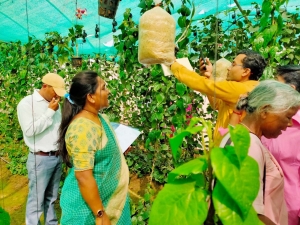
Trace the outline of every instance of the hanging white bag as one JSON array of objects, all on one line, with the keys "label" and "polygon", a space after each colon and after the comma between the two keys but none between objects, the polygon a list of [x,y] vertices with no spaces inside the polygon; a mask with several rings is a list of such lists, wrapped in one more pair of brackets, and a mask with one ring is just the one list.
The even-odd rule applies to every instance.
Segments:
[{"label": "hanging white bag", "polygon": [[163,9],[159,5],[160,1],[155,1],[156,6],[152,9],[144,13],[140,19],[139,26],[139,38],[138,55],[138,59],[141,64],[151,65],[152,64],[162,64],[169,65],[174,62],[175,54],[175,39],[176,23],[173,17]]}]

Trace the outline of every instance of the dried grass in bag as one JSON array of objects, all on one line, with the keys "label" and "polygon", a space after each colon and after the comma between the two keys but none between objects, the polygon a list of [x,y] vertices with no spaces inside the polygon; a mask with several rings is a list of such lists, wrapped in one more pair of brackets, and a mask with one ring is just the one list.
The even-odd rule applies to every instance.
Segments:
[{"label": "dried grass in bag", "polygon": [[159,6],[157,6],[152,9],[144,13],[140,19],[139,26],[139,38],[138,55],[138,59],[141,64],[164,64],[169,65],[173,63],[175,55],[175,37],[176,23],[172,16]]}]

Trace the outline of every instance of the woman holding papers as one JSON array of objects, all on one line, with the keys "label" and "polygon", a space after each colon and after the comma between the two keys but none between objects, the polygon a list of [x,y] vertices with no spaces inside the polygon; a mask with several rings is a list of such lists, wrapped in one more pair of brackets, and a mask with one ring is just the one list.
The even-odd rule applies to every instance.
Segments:
[{"label": "woman holding papers", "polygon": [[94,71],[84,71],[79,73],[72,79],[72,83],[70,87],[70,93],[65,96],[62,113],[62,122],[60,126],[58,144],[64,162],[71,168],[64,183],[60,200],[62,210],[61,225],[76,225],[81,224],[90,225],[131,224],[129,201],[128,194],[129,172],[125,159],[117,143],[115,135],[107,118],[103,115],[99,114],[99,110],[108,107],[108,98],[109,92],[104,81]]}]

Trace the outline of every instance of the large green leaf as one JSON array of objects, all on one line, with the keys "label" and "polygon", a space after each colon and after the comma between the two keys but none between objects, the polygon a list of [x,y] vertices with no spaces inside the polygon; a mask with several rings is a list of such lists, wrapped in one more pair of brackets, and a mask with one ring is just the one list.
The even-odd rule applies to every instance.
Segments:
[{"label": "large green leaf", "polygon": [[[203,120],[204,119],[195,118],[193,117],[190,121],[189,126],[184,130],[177,134],[173,137],[169,139],[170,145],[175,163],[176,163],[179,158],[181,153],[181,149],[179,148],[181,145],[185,137],[191,134],[195,134],[201,131],[206,127],[202,125],[195,126],[197,125],[197,123],[201,122],[205,124],[207,129],[210,129],[211,125],[211,123],[208,123]],[[174,116],[173,119],[175,118]]]},{"label": "large green leaf", "polygon": [[281,15],[279,14],[277,18],[277,24],[278,28],[277,26],[278,34],[281,33],[283,26],[283,19]]},{"label": "large green leaf", "polygon": [[184,131],[180,133],[172,138],[169,139],[170,145],[172,152],[173,157],[176,163],[179,158],[180,156],[180,154],[178,154],[179,148],[181,145],[183,141],[184,137],[188,136],[190,133],[186,131]]},{"label": "large green leaf", "polygon": [[200,119],[196,117],[192,117],[188,126],[185,130],[186,131],[192,134],[194,134],[198,133],[204,129],[204,127],[205,126],[201,125],[196,126],[198,123],[202,121],[203,120],[198,120]]},{"label": "large green leaf", "polygon": [[217,182],[220,182],[226,191],[229,195],[234,201],[240,209],[240,215],[242,218],[246,218],[248,214],[252,204],[258,193],[260,183],[259,180],[259,171],[257,163],[254,159],[248,156],[240,163],[240,168],[236,165],[237,161],[236,156],[232,152],[232,147],[228,145],[225,149],[219,148],[214,148],[211,152],[211,160],[213,169],[217,178]]},{"label": "large green leaf", "polygon": [[212,197],[213,199],[213,203],[217,214],[221,220],[223,225],[263,225],[263,224],[258,218],[257,214],[251,204],[250,207],[249,212],[245,218],[242,218],[240,215],[239,208],[235,202],[228,194],[226,191],[218,181],[213,191]]},{"label": "large green leaf", "polygon": [[236,128],[229,127],[230,129],[230,133],[231,139],[234,144],[235,153],[240,163],[248,156],[248,151],[250,144],[250,137],[249,132],[245,127],[241,125],[238,125],[234,127]]},{"label": "large green leaf", "polygon": [[204,127],[202,126],[196,126],[192,127],[189,127],[185,130],[192,134],[194,134],[198,133],[203,130]]},{"label": "large green leaf", "polygon": [[192,174],[196,174],[203,173],[207,168],[207,161],[204,157],[200,157],[183,164],[175,169],[169,173],[168,177],[168,181],[169,183],[175,180],[175,178],[181,175],[188,176]]},{"label": "large green leaf", "polygon": [[195,181],[184,179],[186,180],[178,180],[176,184],[166,184],[162,190],[158,194],[155,200],[151,210],[150,215],[149,225],[156,225],[160,224],[171,225],[180,225],[203,224],[207,216],[208,210],[208,203],[204,200],[206,200],[207,195],[206,191],[200,188],[197,188]]},{"label": "large green leaf", "polygon": [[272,2],[269,0],[264,0],[262,6],[262,12],[266,14],[267,16],[271,13],[272,9],[271,5],[272,7]]}]

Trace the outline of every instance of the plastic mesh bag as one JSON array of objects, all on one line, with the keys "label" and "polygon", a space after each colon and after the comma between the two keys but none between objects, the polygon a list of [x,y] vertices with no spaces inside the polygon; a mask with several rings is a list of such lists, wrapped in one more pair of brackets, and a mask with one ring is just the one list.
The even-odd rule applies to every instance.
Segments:
[{"label": "plastic mesh bag", "polygon": [[141,64],[164,64],[169,65],[173,63],[175,55],[175,33],[176,25],[175,21],[172,16],[159,6],[157,6],[152,9],[144,13],[140,19],[139,26],[139,38],[138,55],[138,59]]},{"label": "plastic mesh bag", "polygon": [[231,65],[231,62],[228,60],[224,58],[220,58],[222,59],[217,60],[215,64],[213,66],[213,76],[215,73],[215,77],[214,79],[214,76],[209,77],[213,80],[215,79],[216,81],[222,81],[226,80],[228,71],[228,69]]}]

